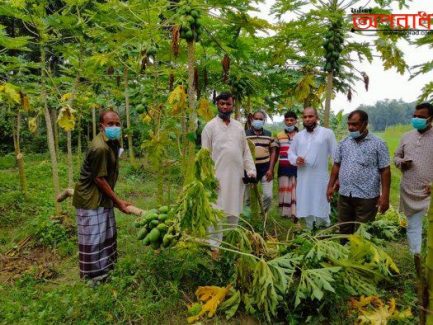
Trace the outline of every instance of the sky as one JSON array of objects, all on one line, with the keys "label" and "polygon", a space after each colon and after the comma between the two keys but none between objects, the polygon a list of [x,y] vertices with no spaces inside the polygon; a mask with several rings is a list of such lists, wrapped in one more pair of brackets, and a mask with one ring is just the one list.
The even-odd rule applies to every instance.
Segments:
[{"label": "sky", "polygon": [[[420,75],[409,81],[410,74],[407,70],[403,76],[397,73],[395,69],[385,71],[381,62],[380,58],[375,58],[371,64],[366,61],[363,63],[357,63],[357,69],[366,72],[370,79],[369,92],[365,91],[364,84],[360,82],[356,84],[352,97],[352,101],[348,102],[346,94],[338,94],[331,104],[332,110],[335,112],[342,110],[346,113],[356,109],[360,104],[371,105],[380,100],[389,99],[401,99],[406,102],[410,102],[415,101],[420,94],[424,85],[433,80],[433,72],[424,75]],[[405,55],[405,59],[409,67],[426,62],[433,59],[433,50],[426,46],[422,47],[417,47],[405,41],[399,41],[399,46],[403,51]],[[397,4],[391,6],[393,14],[402,13],[416,13],[419,11],[424,11],[428,13],[433,13],[433,0],[414,0],[408,4],[410,8],[399,9]],[[265,0],[265,4],[261,4],[261,11],[256,15],[272,21],[276,20],[270,15],[270,8],[276,0]],[[367,41],[372,38],[365,33],[362,35],[356,35],[358,41],[362,42]],[[359,8],[360,5],[365,5],[368,9],[367,0],[356,4],[353,8]],[[414,40],[417,36],[411,35],[409,39]],[[282,119],[277,117],[273,121]],[[350,8],[346,11],[350,14]]]}]

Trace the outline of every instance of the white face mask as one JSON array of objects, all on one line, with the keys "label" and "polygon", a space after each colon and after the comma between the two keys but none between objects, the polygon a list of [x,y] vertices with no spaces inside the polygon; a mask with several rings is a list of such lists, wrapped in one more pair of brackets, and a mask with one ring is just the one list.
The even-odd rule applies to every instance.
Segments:
[{"label": "white face mask", "polygon": [[252,125],[254,129],[258,130],[262,129],[264,125],[264,121],[260,120],[253,120],[251,124]]},{"label": "white face mask", "polygon": [[294,125],[290,126],[285,125],[284,128],[287,132],[293,132],[295,130],[295,126]]}]

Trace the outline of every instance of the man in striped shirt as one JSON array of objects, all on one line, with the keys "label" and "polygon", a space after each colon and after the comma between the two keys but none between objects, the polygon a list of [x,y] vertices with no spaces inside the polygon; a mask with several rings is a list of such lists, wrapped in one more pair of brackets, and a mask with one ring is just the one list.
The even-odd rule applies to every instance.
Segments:
[{"label": "man in striped shirt", "polygon": [[269,209],[272,201],[272,192],[274,168],[276,161],[277,151],[278,145],[270,131],[263,129],[266,117],[266,114],[262,111],[258,111],[253,114],[250,129],[246,130],[246,134],[247,140],[251,140],[255,146],[255,164],[257,172],[257,179],[262,183],[263,195],[263,207],[266,213]]}]

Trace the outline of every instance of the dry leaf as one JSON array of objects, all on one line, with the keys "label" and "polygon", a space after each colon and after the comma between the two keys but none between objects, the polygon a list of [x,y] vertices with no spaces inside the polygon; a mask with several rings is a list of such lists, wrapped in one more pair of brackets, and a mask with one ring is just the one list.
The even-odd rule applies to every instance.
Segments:
[{"label": "dry leaf", "polygon": [[186,109],[187,105],[187,95],[185,91],[185,89],[183,85],[178,85],[169,95],[168,99],[168,103],[172,106],[172,110],[175,114],[180,112]]},{"label": "dry leaf", "polygon": [[357,310],[360,314],[357,319],[356,324],[363,325],[386,325],[389,320],[395,319],[399,320],[411,318],[413,316],[411,312],[410,308],[400,312],[396,308],[395,298],[391,298],[388,304],[384,304],[382,300],[376,296],[369,296],[367,297],[361,296],[359,300],[352,298],[350,301],[351,308]]},{"label": "dry leaf", "polygon": [[37,117],[31,117],[33,118],[29,118],[28,125],[29,129],[31,133],[35,133],[37,129]]},{"label": "dry leaf", "polygon": [[203,118],[206,122],[210,121],[214,116],[214,112],[213,114],[211,107],[210,109],[210,104],[208,100],[204,98],[199,99],[198,108],[197,114],[198,112],[199,117]]},{"label": "dry leaf", "polygon": [[201,311],[195,316],[188,317],[188,323],[193,323],[199,320],[201,316],[207,313],[207,317],[210,318],[214,316],[219,305],[219,304],[223,302],[231,287],[230,283],[227,287],[210,286],[200,287],[197,289],[195,293],[198,299],[204,303],[202,306]]},{"label": "dry leaf", "polygon": [[58,117],[57,122],[61,128],[62,128],[66,131],[70,131],[74,129],[75,125],[75,113],[76,111],[72,109],[69,105],[67,105],[61,109]]}]

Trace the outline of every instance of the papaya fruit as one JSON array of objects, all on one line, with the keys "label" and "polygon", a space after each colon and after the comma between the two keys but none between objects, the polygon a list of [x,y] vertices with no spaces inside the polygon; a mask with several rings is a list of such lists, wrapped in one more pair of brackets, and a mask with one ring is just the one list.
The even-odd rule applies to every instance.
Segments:
[{"label": "papaya fruit", "polygon": [[149,235],[151,234],[147,234],[143,240],[143,244],[146,246],[150,244],[150,239]]},{"label": "papaya fruit", "polygon": [[163,238],[162,245],[163,243],[163,247],[168,247],[173,239],[174,237],[174,236],[170,234],[166,234]]},{"label": "papaya fruit", "polygon": [[148,235],[149,236],[149,240],[152,242],[157,242],[160,237],[160,232],[157,228],[153,228]]},{"label": "papaya fruit", "polygon": [[167,232],[168,228],[168,226],[166,224],[162,223],[159,224],[155,227],[162,232]]},{"label": "papaya fruit", "polygon": [[155,219],[155,220],[150,221],[149,225],[152,229],[153,228],[159,225],[160,224],[159,220]]},{"label": "papaya fruit", "polygon": [[159,207],[159,212],[162,213],[168,213],[169,209],[169,207],[165,205],[166,206],[163,206]]},{"label": "papaya fruit", "polygon": [[148,232],[149,231],[145,228],[147,227],[143,227],[143,229],[142,227],[138,233],[138,240],[141,240],[145,238]]}]

